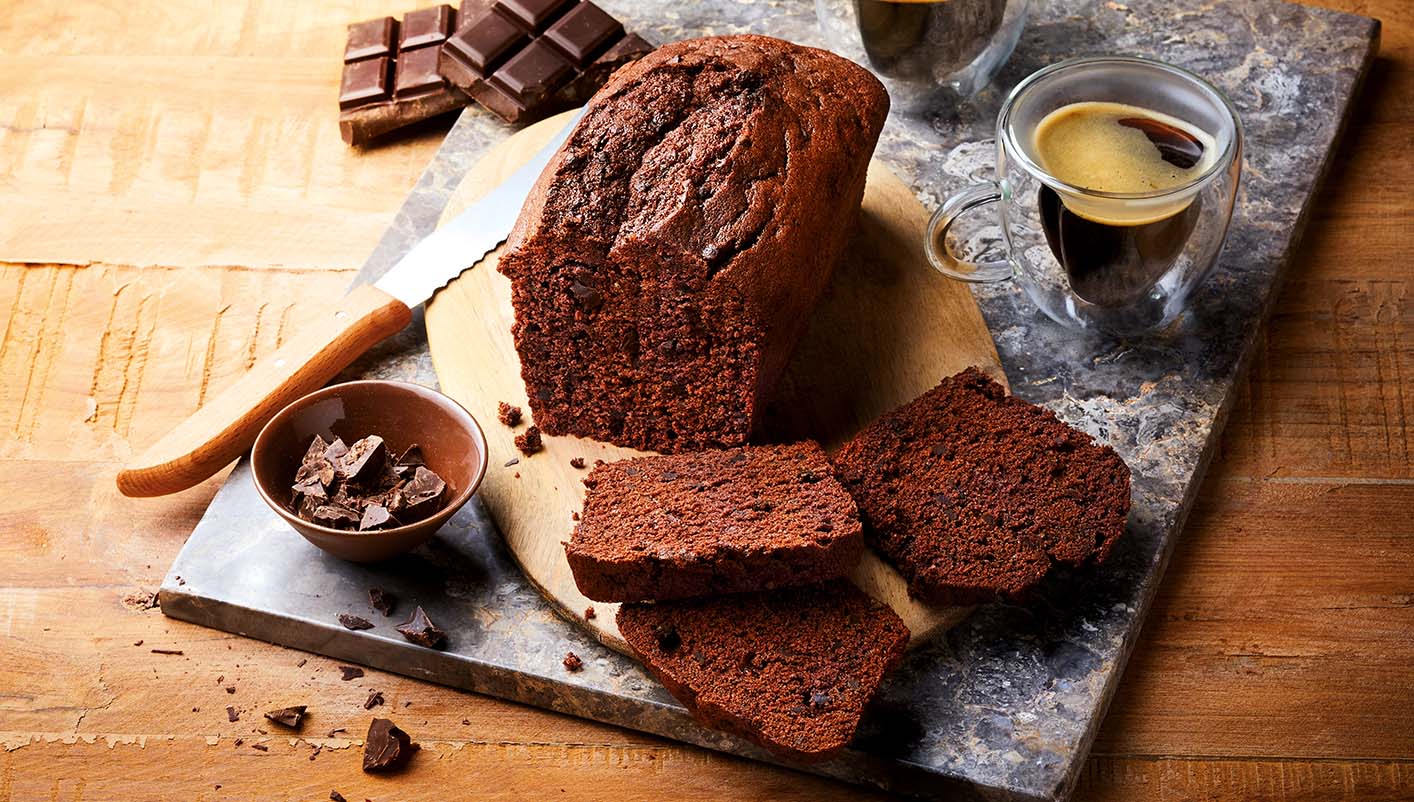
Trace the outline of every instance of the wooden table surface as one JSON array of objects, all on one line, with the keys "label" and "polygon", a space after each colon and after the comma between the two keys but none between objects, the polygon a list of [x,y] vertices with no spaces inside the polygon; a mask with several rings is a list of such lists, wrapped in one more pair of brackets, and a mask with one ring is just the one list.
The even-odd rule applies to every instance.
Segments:
[{"label": "wooden table surface", "polygon": [[[341,144],[333,114],[343,22],[407,10],[408,0],[299,3],[110,0],[0,4],[0,562],[0,800],[324,800],[334,788],[350,799],[879,799],[879,794],[584,721],[377,672],[344,683],[333,661],[166,619],[144,604],[222,479],[170,498],[131,501],[115,493],[115,469],[271,349],[360,265],[438,144],[438,129],[362,154]],[[1409,253],[1414,247],[1414,4],[1406,0],[1320,0],[1385,20],[1384,45],[1236,410],[1080,784],[1076,800],[1414,800],[1414,292]],[[383,691],[387,713],[424,745],[408,772],[388,779],[361,774],[359,741],[371,715],[362,705],[371,689]],[[260,710],[306,703],[312,712],[303,737],[260,732]]]}]

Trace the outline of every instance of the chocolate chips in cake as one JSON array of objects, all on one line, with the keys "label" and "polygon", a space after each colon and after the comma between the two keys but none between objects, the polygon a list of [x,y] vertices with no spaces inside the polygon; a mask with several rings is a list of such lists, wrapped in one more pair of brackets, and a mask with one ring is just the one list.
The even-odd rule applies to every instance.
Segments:
[{"label": "chocolate chips in cake", "polygon": [[864,708],[884,675],[903,654],[910,634],[896,614],[843,579],[825,583],[768,592],[666,602],[624,604],[616,620],[624,638],[654,676],[704,725],[744,736],[783,758],[807,762],[827,759],[846,745],[854,734]]},{"label": "chocolate chips in cake", "polygon": [[578,588],[590,599],[607,602],[664,599],[751,591],[816,582],[845,575],[859,560],[863,547],[861,528],[852,499],[834,478],[832,467],[818,445],[808,442],[666,456],[644,457],[597,466],[584,480],[589,489],[581,519],[565,551]]},{"label": "chocolate chips in cake", "polygon": [[1020,592],[1040,582],[1054,564],[1102,563],[1124,530],[1130,503],[1130,472],[1114,450],[1060,421],[1051,412],[1007,395],[1000,385],[972,367],[869,425],[833,456],[838,475],[859,506],[867,541],[906,576],[912,596],[934,603],[965,604]]}]

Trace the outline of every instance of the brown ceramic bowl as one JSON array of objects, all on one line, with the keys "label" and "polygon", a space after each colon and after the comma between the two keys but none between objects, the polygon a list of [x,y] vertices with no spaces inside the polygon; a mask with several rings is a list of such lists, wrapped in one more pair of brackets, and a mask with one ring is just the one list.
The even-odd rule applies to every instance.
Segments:
[{"label": "brown ceramic bowl", "polygon": [[[312,544],[337,557],[358,562],[373,562],[405,553],[431,538],[472,496],[487,469],[487,444],[479,424],[461,405],[439,392],[415,384],[368,379],[330,386],[300,398],[276,414],[258,435],[252,450],[252,469],[257,490],[267,504]],[[327,440],[340,436],[347,444],[374,433],[384,438],[390,453],[397,454],[415,444],[420,446],[427,466],[447,483],[450,500],[446,507],[427,519],[394,528],[364,532],[338,530],[302,520],[289,509],[293,479],[312,438],[317,434]]]}]

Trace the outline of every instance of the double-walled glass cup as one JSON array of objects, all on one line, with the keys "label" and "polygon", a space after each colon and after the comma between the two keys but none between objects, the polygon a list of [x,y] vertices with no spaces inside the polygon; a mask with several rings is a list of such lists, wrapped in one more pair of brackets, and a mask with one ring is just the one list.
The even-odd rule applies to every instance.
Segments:
[{"label": "double-walled glass cup", "polygon": [[[1097,57],[1068,60],[1041,70],[1019,83],[1002,106],[996,126],[996,180],[971,186],[947,198],[929,223],[925,249],[934,268],[952,278],[973,283],[1016,279],[1046,315],[1067,326],[1125,336],[1168,325],[1183,312],[1189,296],[1214,266],[1230,221],[1240,176],[1243,143],[1240,121],[1232,105],[1218,89],[1191,72],[1155,61],[1129,57]],[[1037,127],[1052,111],[1080,102],[1120,103],[1176,118],[1207,133],[1215,156],[1205,157],[1206,169],[1188,182],[1168,189],[1142,193],[1103,192],[1072,185],[1045,171],[1034,140]],[[1003,258],[973,262],[956,253],[947,232],[960,215],[987,205],[996,208],[1003,237]],[[1091,271],[1091,263],[1104,263],[1104,271]]]}]

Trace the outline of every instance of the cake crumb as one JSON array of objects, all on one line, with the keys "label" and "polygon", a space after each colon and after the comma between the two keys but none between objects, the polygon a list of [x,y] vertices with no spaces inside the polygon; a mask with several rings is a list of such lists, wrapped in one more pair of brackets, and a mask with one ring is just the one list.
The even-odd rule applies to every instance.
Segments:
[{"label": "cake crumb", "polygon": [[596,612],[593,606],[588,606],[584,612],[584,618],[587,620],[593,620],[596,616]]},{"label": "cake crumb", "polygon": [[543,444],[540,429],[536,426],[532,425],[523,433],[515,437],[514,441],[516,446],[524,455],[529,456],[535,454],[543,449]]},{"label": "cake crumb", "polygon": [[583,661],[573,651],[567,652],[562,662],[566,670],[572,673],[581,671],[583,667]]},{"label": "cake crumb", "polygon": [[497,418],[504,425],[510,428],[514,428],[522,422],[522,409],[518,406],[511,405],[505,402],[498,402]]},{"label": "cake crumb", "polygon": [[572,512],[572,520],[577,521],[581,521],[581,516],[579,512],[575,511],[576,512]]},{"label": "cake crumb", "polygon": [[570,460],[570,465],[574,468],[579,469],[583,469],[586,467],[586,463],[583,457],[575,457]]}]

